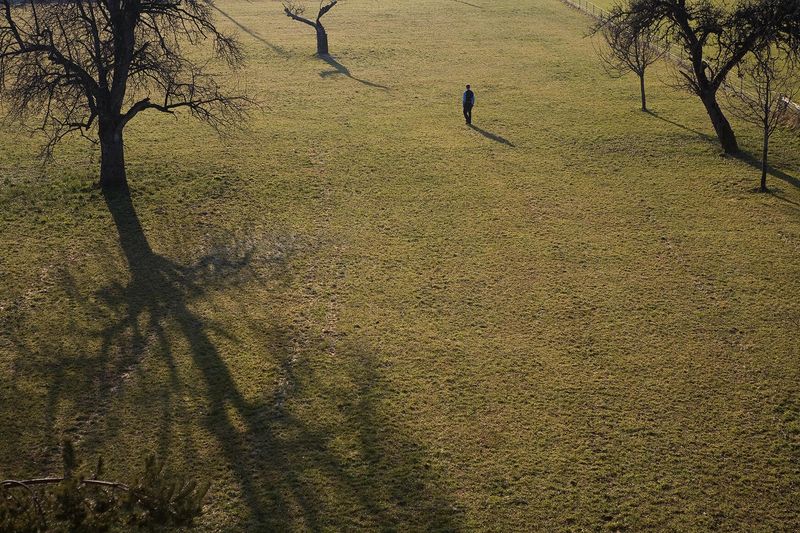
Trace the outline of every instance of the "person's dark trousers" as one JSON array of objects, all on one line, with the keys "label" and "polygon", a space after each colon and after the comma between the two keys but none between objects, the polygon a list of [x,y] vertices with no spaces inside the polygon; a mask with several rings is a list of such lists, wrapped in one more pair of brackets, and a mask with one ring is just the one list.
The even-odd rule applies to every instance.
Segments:
[{"label": "person's dark trousers", "polygon": [[463,111],[465,119],[467,124],[471,124],[472,114],[472,105],[466,105],[466,103],[463,107]]}]

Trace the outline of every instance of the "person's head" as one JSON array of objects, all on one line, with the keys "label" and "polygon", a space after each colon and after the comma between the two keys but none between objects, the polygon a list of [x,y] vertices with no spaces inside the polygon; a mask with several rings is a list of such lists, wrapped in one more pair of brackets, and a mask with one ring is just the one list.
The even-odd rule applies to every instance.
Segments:
[{"label": "person's head", "polygon": [[467,91],[468,90],[470,89],[470,85],[468,83],[466,86]]}]

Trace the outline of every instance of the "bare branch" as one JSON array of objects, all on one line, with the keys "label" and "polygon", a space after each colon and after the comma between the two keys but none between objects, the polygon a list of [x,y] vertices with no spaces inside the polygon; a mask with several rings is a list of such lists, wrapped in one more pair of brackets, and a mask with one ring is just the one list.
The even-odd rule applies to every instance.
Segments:
[{"label": "bare branch", "polygon": [[309,19],[302,16],[305,10],[303,6],[296,4],[292,2],[285,2],[284,5],[284,11],[286,15],[294,20],[301,22],[316,28],[316,23]]},{"label": "bare branch", "polygon": [[[35,116],[49,137],[43,151],[46,156],[69,133],[98,136],[102,148],[111,142],[121,145],[123,127],[146,107],[168,111],[184,106],[194,115],[217,127],[234,114],[243,112],[249,100],[244,96],[228,96],[204,64],[197,63],[183,48],[207,42],[213,44],[213,55],[235,69],[242,63],[243,55],[236,39],[218,29],[213,21],[211,3],[206,0],[66,0],[61,2],[0,0],[2,7],[0,18],[0,92],[12,117],[24,121]],[[224,116],[215,119],[216,112]],[[165,102],[154,106],[153,101]]]},{"label": "bare branch", "polygon": [[612,12],[614,21],[624,21],[637,31],[646,28],[662,37],[687,59],[677,64],[680,74],[703,103],[726,153],[735,153],[739,150],[735,135],[717,100],[717,93],[727,82],[728,77],[749,53],[772,47],[783,49],[791,61],[800,58],[800,5],[797,0],[751,0],[739,2],[720,2],[716,0],[625,0],[625,4]]},{"label": "bare branch", "polygon": [[635,73],[640,79],[642,110],[646,110],[645,84],[644,80],[646,71],[648,67],[663,57],[667,52],[666,47],[661,44],[658,33],[649,27],[638,27],[632,24],[630,20],[622,15],[621,8],[617,7],[612,9],[609,16],[601,17],[593,29],[593,33],[601,33],[605,46],[597,50],[607,73],[614,78],[619,78],[630,72]]},{"label": "bare branch", "polygon": [[760,189],[765,192],[770,139],[780,124],[788,124],[792,102],[798,93],[796,62],[789,60],[781,49],[768,47],[749,53],[737,67],[740,82],[739,87],[730,86],[726,94],[729,105],[735,115],[742,120],[759,127],[762,133],[762,175]]},{"label": "bare branch", "polygon": [[317,22],[319,22],[320,18],[323,16],[335,6],[338,2],[338,0],[332,0],[332,1],[320,8],[317,17]]}]

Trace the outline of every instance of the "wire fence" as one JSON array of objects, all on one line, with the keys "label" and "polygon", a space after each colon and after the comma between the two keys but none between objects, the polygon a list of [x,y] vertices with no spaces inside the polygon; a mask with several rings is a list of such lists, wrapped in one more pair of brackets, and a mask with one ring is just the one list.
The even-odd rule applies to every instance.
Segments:
[{"label": "wire fence", "polygon": [[[607,10],[587,0],[562,0],[562,2],[598,20],[598,21],[610,14]],[[666,43],[660,45],[656,44],[652,45],[660,52],[661,57],[665,58],[678,66],[689,69],[691,65],[687,61],[684,56],[674,53]]]},{"label": "wire fence", "polygon": [[565,3],[581,11],[594,17],[598,18],[609,13],[606,10],[595,4],[586,0],[561,0]]},{"label": "wire fence", "polygon": [[[600,20],[610,14],[607,10],[587,0],[560,0],[565,4],[586,14],[598,20]],[[656,45],[664,57],[680,68],[690,69],[691,66],[684,56],[673,53],[667,45],[660,46]],[[787,110],[793,117],[787,117],[787,124],[800,124],[800,104],[796,103],[785,97],[781,98]],[[729,92],[748,95],[748,91],[741,86],[737,88],[732,84],[725,80],[722,85],[723,89]]]},{"label": "wire fence", "polygon": [[575,8],[576,9],[594,17],[599,18],[609,13],[601,7],[586,0],[561,0],[566,4]]}]

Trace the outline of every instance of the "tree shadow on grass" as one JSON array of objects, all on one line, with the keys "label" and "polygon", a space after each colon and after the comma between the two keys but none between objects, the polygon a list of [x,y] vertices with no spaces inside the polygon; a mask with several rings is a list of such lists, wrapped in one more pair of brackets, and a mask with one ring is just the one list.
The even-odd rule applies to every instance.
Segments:
[{"label": "tree shadow on grass", "polygon": [[768,186],[769,193],[774,197],[782,201],[792,205],[798,208],[800,208],[800,202],[797,202],[787,198],[783,196],[773,189],[769,189],[769,187]]},{"label": "tree shadow on grass", "polygon": [[[687,131],[693,133],[705,141],[716,146],[719,142],[714,136],[704,133],[698,131],[660,115],[656,112],[648,110],[648,114],[658,119]],[[795,187],[800,188],[800,179],[771,166],[767,169],[769,175]],[[745,151],[739,151],[741,152],[733,157],[760,171],[761,167],[761,159]]]},{"label": "tree shadow on grass", "polygon": [[452,1],[469,6],[475,8],[480,9],[484,9],[484,7],[482,6],[470,3],[463,0],[452,0]]},{"label": "tree shadow on grass", "polygon": [[[306,398],[304,390],[314,388],[323,377],[315,374],[305,360],[309,348],[322,344],[308,328],[250,319],[246,305],[237,314],[237,321],[244,321],[257,338],[265,341],[261,355],[278,365],[280,378],[273,391],[255,399],[245,399],[208,331],[210,325],[190,309],[186,301],[198,290],[195,272],[204,272],[208,261],[202,261],[188,274],[151,251],[129,201],[110,203],[133,278],[126,294],[108,302],[118,308],[137,295],[155,315],[163,309],[170,310],[158,320],[171,320],[186,341],[195,366],[201,371],[209,407],[203,423],[214,436],[240,488],[242,498],[250,512],[248,528],[284,530],[299,526],[314,530],[345,525],[340,522],[359,515],[379,529],[411,529],[432,526],[439,530],[456,530],[455,512],[424,465],[423,450],[380,413],[380,378],[374,356],[365,351],[349,358],[343,370],[342,383],[329,396],[318,401],[316,393]],[[248,264],[253,252],[247,251],[215,265],[229,279]],[[169,341],[152,319],[151,327],[160,339],[161,353],[169,357]],[[304,406],[317,402],[323,403],[314,415],[292,409],[295,399]],[[344,453],[335,450],[335,443],[345,438],[355,445]],[[128,307],[128,316],[138,309]]]},{"label": "tree shadow on grass", "polygon": [[717,139],[710,135],[691,128],[661,115],[657,112],[652,110],[647,110],[645,113],[662,121],[696,135],[702,140],[712,144],[717,144]]},{"label": "tree shadow on grass", "polygon": [[343,75],[353,80],[368,86],[384,90],[390,90],[389,87],[358,78],[352,75],[348,68],[329,55],[319,55],[318,57],[335,69],[333,70],[320,71],[320,76],[324,78],[336,75]]},{"label": "tree shadow on grass", "polygon": [[[299,527],[310,531],[362,529],[389,531],[417,530],[456,531],[460,529],[460,513],[447,498],[448,491],[426,460],[426,450],[414,441],[389,415],[383,405],[385,389],[376,356],[365,350],[351,346],[332,372],[341,375],[336,387],[322,397],[310,391],[318,390],[318,382],[330,379],[312,370],[309,362],[285,352],[281,364],[284,387],[269,400],[262,403],[247,420],[248,432],[246,442],[241,445],[245,465],[252,476],[268,484],[264,489],[268,512],[259,515],[257,528],[265,530],[285,530]],[[309,412],[309,402],[316,406]]]},{"label": "tree shadow on grass", "polygon": [[[800,179],[784,172],[770,165],[768,165],[767,171],[768,175],[780,180],[787,184],[800,189]],[[760,172],[762,163],[761,159],[747,152],[742,151],[735,157]]]},{"label": "tree shadow on grass", "polygon": [[[181,339],[187,343],[191,358],[203,376],[209,407],[210,427],[242,487],[242,493],[250,508],[261,508],[255,497],[252,480],[242,468],[239,450],[233,447],[231,436],[237,433],[226,407],[230,406],[237,413],[247,412],[249,407],[239,390],[222,356],[211,339],[211,331],[226,334],[221,328],[204,319],[190,308],[191,301],[204,294],[206,287],[223,278],[228,285],[245,269],[252,257],[252,247],[241,250],[219,250],[206,255],[189,267],[184,267],[154,252],[147,239],[127,191],[111,191],[104,195],[119,236],[120,246],[128,264],[131,279],[125,287],[117,283],[99,291],[100,299],[118,320],[102,331],[101,359],[107,359],[109,354],[121,345],[132,355],[135,366],[150,348],[164,359],[170,371],[170,386],[173,391],[180,389],[172,343],[174,342],[166,332],[168,326],[175,327]],[[171,440],[169,419],[162,419],[160,448],[168,447]],[[173,408],[168,400],[162,409],[162,417],[168,417]],[[161,391],[160,398],[170,398],[169,392]]]},{"label": "tree shadow on grass", "polygon": [[485,130],[470,123],[469,127],[473,130],[480,134],[484,137],[498,143],[503,144],[510,147],[516,147],[513,143],[503,137]]},{"label": "tree shadow on grass", "polygon": [[[313,326],[253,314],[253,303],[240,302],[234,322],[259,342],[252,348],[268,369],[278,368],[279,379],[274,388],[245,396],[215,338],[232,338],[223,325],[201,315],[193,302],[210,290],[238,284],[251,288],[252,266],[261,257],[251,245],[223,246],[186,267],[155,252],[149,243],[127,191],[105,193],[129,273],[128,283],[114,282],[86,298],[75,298],[99,324],[99,354],[71,358],[67,372],[56,352],[37,374],[49,380],[48,418],[53,425],[59,404],[70,403],[79,420],[74,431],[82,433],[81,448],[89,453],[102,447],[104,439],[120,446],[113,402],[119,390],[134,391],[137,380],[146,390],[146,411],[153,414],[151,433],[157,434],[155,445],[161,454],[192,453],[199,477],[215,465],[197,465],[208,453],[194,454],[198,446],[175,434],[174,414],[180,412],[180,398],[195,391],[202,395],[201,410],[178,416],[200,426],[210,435],[237,492],[214,495],[213,506],[226,499],[237,502],[225,512],[231,529],[264,531],[302,529],[459,530],[460,514],[449,501],[447,488],[427,462],[427,452],[393,417],[387,405],[379,357],[356,343],[344,348],[329,372],[314,370],[313,358],[330,356],[317,348],[329,339],[321,338]],[[187,357],[198,380],[183,384],[178,368]],[[167,374],[149,379],[141,373],[155,363],[168,368]],[[285,276],[285,256],[274,269]],[[67,386],[74,377],[80,380],[79,387]],[[71,347],[67,356],[81,351],[81,347]],[[320,382],[332,383],[320,393]]]},{"label": "tree shadow on grass", "polygon": [[[76,418],[61,428],[64,436],[93,450],[103,437],[93,431],[111,410],[113,396],[139,368],[139,364],[150,352],[157,352],[169,368],[172,387],[179,388],[171,339],[165,328],[176,324],[194,353],[216,354],[207,332],[213,330],[223,333],[216,324],[203,322],[189,307],[191,301],[203,295],[209,288],[240,283],[250,275],[247,268],[252,256],[252,246],[241,241],[212,247],[211,251],[186,267],[153,252],[133,206],[129,190],[105,192],[103,196],[117,231],[121,250],[127,264],[129,279],[126,285],[118,281],[86,295],[67,268],[60,266],[57,287],[71,306],[57,308],[58,315],[36,320],[27,319],[32,310],[22,310],[10,337],[19,355],[14,364],[17,375],[47,383],[44,405],[43,439],[51,451],[33,458],[39,468],[51,466],[59,448],[57,424],[64,406],[68,405]],[[162,411],[168,418],[171,408],[166,403]],[[50,330],[44,329],[48,320],[55,322]],[[161,443],[158,452],[166,453],[166,444]]]},{"label": "tree shadow on grass", "polygon": [[237,20],[214,4],[209,2],[209,4],[212,8],[223,16],[244,32],[269,47],[275,53],[283,57],[290,57],[291,55],[287,50],[270,42],[253,30],[242,24]]}]

